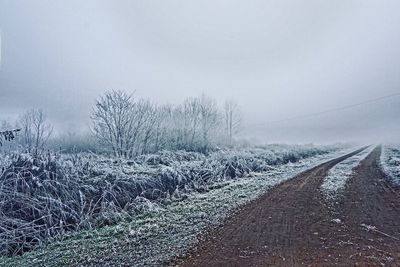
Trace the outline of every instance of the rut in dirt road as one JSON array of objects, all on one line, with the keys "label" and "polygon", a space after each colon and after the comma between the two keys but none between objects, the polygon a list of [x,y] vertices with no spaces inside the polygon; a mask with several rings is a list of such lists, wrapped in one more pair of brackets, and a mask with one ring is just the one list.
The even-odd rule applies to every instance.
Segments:
[{"label": "rut in dirt road", "polygon": [[[344,196],[336,209],[337,214],[340,216],[343,222],[340,226],[341,234],[331,242],[335,249],[332,255],[337,258],[339,263],[351,263],[356,262],[360,266],[400,266],[400,192],[398,188],[396,189],[389,183],[380,167],[380,161],[381,147],[377,147],[355,170],[355,174],[348,182]],[[350,259],[347,261],[342,259]]]},{"label": "rut in dirt road", "polygon": [[170,265],[189,266],[400,266],[400,203],[399,192],[388,183],[379,166],[381,147],[377,147],[361,162],[348,182],[343,196],[334,207],[328,206],[320,193],[319,187],[328,170],[341,161],[359,152],[355,152],[328,162],[309,170],[274,188],[257,200],[245,206],[233,216],[227,219],[222,226],[208,233],[207,238],[184,259],[176,259]]}]

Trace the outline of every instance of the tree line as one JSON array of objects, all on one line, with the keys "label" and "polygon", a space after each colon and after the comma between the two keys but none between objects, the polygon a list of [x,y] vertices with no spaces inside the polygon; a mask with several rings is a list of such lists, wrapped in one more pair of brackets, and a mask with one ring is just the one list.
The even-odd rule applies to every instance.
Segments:
[{"label": "tree line", "polygon": [[[134,95],[121,91],[114,90],[105,93],[97,99],[90,116],[91,122],[90,126],[91,134],[88,139],[95,138],[99,150],[108,152],[118,157],[131,158],[138,155],[156,152],[162,150],[180,150],[197,151],[205,153],[218,146],[232,146],[241,125],[241,114],[239,105],[234,101],[230,100],[225,102],[221,109],[214,99],[205,95],[187,98],[181,104],[175,105],[168,104],[162,105],[154,103],[147,99],[138,99]],[[74,145],[75,135],[70,133],[65,134],[61,137],[51,138],[54,129],[48,121],[45,113],[39,109],[32,109],[22,114],[17,121],[15,126],[21,130],[16,139],[16,144],[9,144],[9,146],[17,146],[29,152],[36,154],[50,146],[54,148],[63,144]],[[0,129],[7,130],[12,128],[11,124],[3,120]]]}]

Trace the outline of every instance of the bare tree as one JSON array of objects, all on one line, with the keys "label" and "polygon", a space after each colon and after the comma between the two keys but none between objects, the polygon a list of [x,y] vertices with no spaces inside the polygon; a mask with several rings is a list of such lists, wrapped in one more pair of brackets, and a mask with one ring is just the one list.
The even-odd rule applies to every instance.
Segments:
[{"label": "bare tree", "polygon": [[157,113],[158,107],[154,104],[147,100],[140,100],[137,104],[136,114],[139,119],[136,125],[135,133],[137,132],[136,138],[137,144],[136,154],[143,154],[148,153],[155,134],[157,118]]},{"label": "bare tree", "polygon": [[194,149],[196,146],[196,142],[197,136],[199,133],[200,111],[201,111],[200,107],[200,103],[201,103],[199,98],[189,98],[185,100],[184,105],[185,123],[187,127],[185,139],[187,144],[190,148],[190,149]]},{"label": "bare tree", "polygon": [[205,152],[209,149],[212,142],[215,141],[216,133],[219,131],[220,127],[219,121],[221,116],[217,106],[215,100],[202,94],[202,97],[188,98],[181,105],[170,107],[170,114],[166,136],[169,138],[168,144],[170,149],[181,149],[199,151]]},{"label": "bare tree", "polygon": [[167,148],[170,143],[170,129],[172,120],[173,106],[171,105],[163,105],[165,106],[160,106],[157,108],[157,112],[155,122],[154,129],[153,150],[154,152]]},{"label": "bare tree", "polygon": [[[135,102],[132,96],[120,91],[112,91],[107,93],[98,100],[92,112],[92,131],[101,143],[110,148],[115,156],[129,158],[137,155],[155,152],[162,149],[182,149],[207,152],[213,143],[219,142],[223,130],[222,115],[214,99],[203,95],[199,97],[186,99],[182,105],[169,105],[159,106],[152,103],[148,100],[140,99]],[[231,118],[230,136],[231,140],[238,125],[238,107],[232,104],[227,106],[233,110],[227,110],[228,118]]]},{"label": "bare tree", "polygon": [[233,141],[234,135],[238,133],[240,127],[241,121],[241,114],[239,105],[235,101],[231,100],[229,100],[225,102],[224,107],[224,113],[225,131],[229,146],[230,145],[232,145]]},{"label": "bare tree", "polygon": [[199,103],[200,111],[200,121],[202,137],[202,147],[203,152],[207,152],[209,148],[210,144],[210,134],[217,129],[218,123],[220,118],[217,106],[215,100],[211,98],[206,96],[203,94],[200,99],[200,105]]},{"label": "bare tree", "polygon": [[134,135],[132,132],[135,120],[134,115],[134,104],[132,96],[121,91],[111,91],[106,93],[98,99],[93,109],[91,116],[92,122],[92,126],[91,128],[94,134],[103,145],[109,146],[116,157],[128,157],[131,155],[131,151],[134,144]]},{"label": "bare tree", "polygon": [[48,140],[52,134],[53,128],[47,121],[47,117],[41,109],[31,109],[22,114],[19,119],[18,123],[22,130],[22,143],[29,152],[33,152],[36,156],[40,150],[46,146]]}]

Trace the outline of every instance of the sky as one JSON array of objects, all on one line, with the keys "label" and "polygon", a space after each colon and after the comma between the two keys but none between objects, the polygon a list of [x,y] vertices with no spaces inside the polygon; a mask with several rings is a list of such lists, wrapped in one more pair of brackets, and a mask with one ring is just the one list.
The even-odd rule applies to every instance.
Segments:
[{"label": "sky", "polygon": [[291,118],[359,103],[400,92],[400,0],[371,0],[313,1],[299,0],[250,0],[246,1],[222,0],[183,1],[179,0],[84,0],[55,1],[51,0],[0,0],[1,61],[0,66],[0,119],[14,120],[22,111],[32,108],[42,108],[58,131],[87,132],[91,109],[97,97],[110,89],[124,90],[159,103],[181,103],[184,98],[204,94],[215,97],[221,105],[225,99],[234,99],[240,104],[243,115],[242,137],[263,142],[314,143],[348,141],[372,142],[384,140],[398,140],[400,133],[400,95],[348,109],[297,119]]}]

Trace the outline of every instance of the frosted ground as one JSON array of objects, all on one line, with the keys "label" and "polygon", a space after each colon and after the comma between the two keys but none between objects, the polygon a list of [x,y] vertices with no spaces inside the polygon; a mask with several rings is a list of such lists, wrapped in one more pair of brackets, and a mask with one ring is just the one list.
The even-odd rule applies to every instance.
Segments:
[{"label": "frosted ground", "polygon": [[370,146],[358,154],[352,156],[341,162],[337,164],[329,170],[328,175],[324,179],[321,185],[321,191],[325,199],[329,202],[334,201],[338,198],[345,188],[346,183],[353,173],[353,169],[359,165],[361,161],[367,157],[371,153],[375,146]]},{"label": "frosted ground", "polygon": [[[107,225],[64,235],[63,239],[55,239],[48,245],[23,255],[10,258],[1,258],[0,266],[54,266],[83,264],[88,265],[106,265],[117,262],[123,265],[132,266],[149,266],[162,263],[175,255],[183,255],[189,247],[197,242],[200,232],[206,228],[217,224],[237,207],[254,199],[273,186],[301,172],[322,162],[342,154],[337,148],[330,148],[328,153],[312,153],[315,156],[301,159],[294,157],[295,162],[289,161],[274,165],[268,164],[257,171],[246,171],[242,173],[237,165],[232,169],[241,172],[235,175],[240,175],[240,179],[228,179],[227,175],[234,172],[230,167],[232,160],[228,160],[228,167],[220,168],[212,167],[213,171],[222,170],[223,175],[205,187],[197,185],[187,190],[179,190],[161,201],[153,201],[144,197],[139,197],[142,211],[133,216],[123,209],[118,212],[118,216],[130,216],[127,221],[123,219],[112,225]],[[141,160],[152,162],[157,165],[165,157],[153,156],[148,156]],[[105,161],[103,168],[107,168],[106,175],[100,171],[102,177],[113,177],[113,168],[109,169],[109,160]],[[135,166],[135,162],[125,162],[123,173],[129,175],[130,166]],[[282,155],[282,149],[278,149],[273,155],[275,160],[280,159],[275,155]],[[235,164],[245,157],[236,155]],[[193,159],[185,164],[195,164]]]},{"label": "frosted ground", "polygon": [[302,159],[326,153],[335,148],[308,146],[269,145],[265,147],[256,147],[237,149],[224,149],[215,151],[207,155],[202,153],[182,151],[163,151],[153,154],[140,156],[128,160],[87,153],[69,154],[45,153],[35,157],[29,154],[13,153],[2,156],[0,179],[0,255],[18,255],[45,244],[49,239],[63,236],[68,232],[111,225],[124,221],[130,221],[137,215],[156,206],[165,205],[177,199],[185,198],[191,192],[206,192],[220,186],[221,183],[246,177],[254,173],[273,171],[276,166],[296,162]]},{"label": "frosted ground", "polygon": [[399,186],[400,186],[400,145],[384,145],[383,148],[381,156],[381,160],[382,166],[384,171],[393,182],[395,184]]}]

